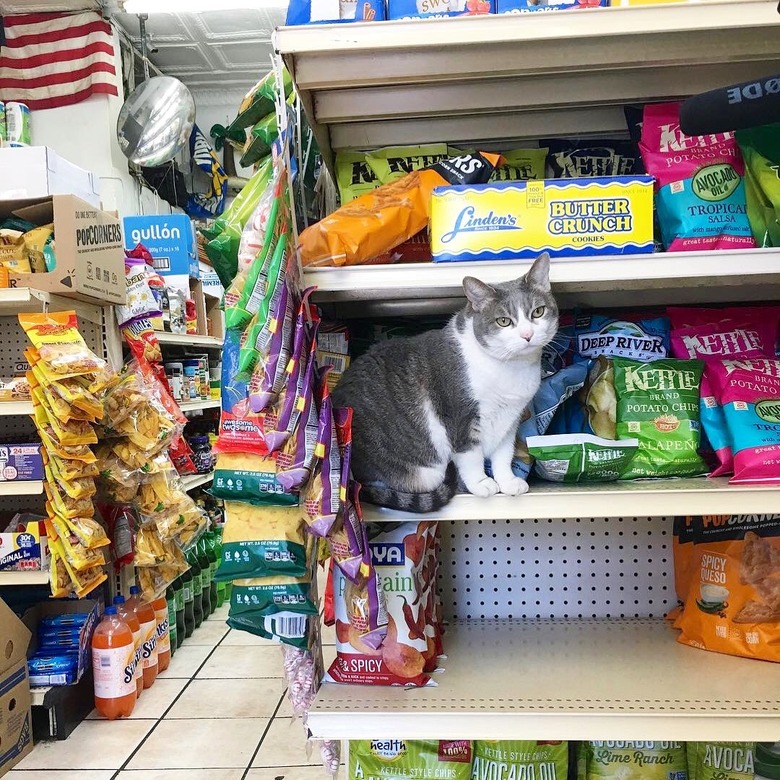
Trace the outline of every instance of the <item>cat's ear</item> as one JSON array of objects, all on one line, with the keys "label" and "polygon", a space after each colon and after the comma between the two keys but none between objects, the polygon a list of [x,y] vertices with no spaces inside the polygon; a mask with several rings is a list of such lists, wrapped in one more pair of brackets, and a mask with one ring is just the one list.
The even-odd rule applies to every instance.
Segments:
[{"label": "cat's ear", "polygon": [[551,288],[549,277],[550,256],[546,251],[538,256],[525,276],[526,282],[532,287],[545,292],[549,292]]},{"label": "cat's ear", "polygon": [[463,280],[463,288],[468,300],[476,311],[482,311],[489,302],[495,298],[496,292],[494,288],[474,277],[466,276]]}]

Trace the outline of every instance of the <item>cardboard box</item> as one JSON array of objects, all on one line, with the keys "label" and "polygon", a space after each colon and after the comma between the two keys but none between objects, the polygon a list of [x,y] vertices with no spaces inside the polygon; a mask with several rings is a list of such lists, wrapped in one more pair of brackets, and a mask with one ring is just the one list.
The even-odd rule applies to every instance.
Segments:
[{"label": "cardboard box", "polygon": [[25,523],[25,531],[0,533],[0,571],[47,571],[49,567],[49,551],[48,538],[45,533],[45,528],[42,521],[31,520]]},{"label": "cardboard box", "polygon": [[0,652],[0,777],[17,764],[32,750],[33,744],[32,735],[31,698],[27,667],[27,650],[32,634],[0,598],[0,636],[3,642],[3,652]]},{"label": "cardboard box", "polygon": [[0,482],[21,481],[31,481],[44,479],[44,471],[42,453],[42,446],[40,442],[12,444],[0,443]]},{"label": "cardboard box", "polygon": [[28,287],[68,297],[82,298],[101,303],[121,304],[125,302],[126,294],[123,245],[120,219],[111,213],[99,210],[80,199],[69,195],[55,195],[50,197],[15,201],[0,201],[0,220],[12,215],[25,219],[38,225],[55,224],[57,268],[49,273],[14,273],[3,269],[0,275],[0,287]]},{"label": "cardboard box", "polygon": [[199,279],[199,265],[195,230],[193,221],[186,215],[173,214],[169,215],[135,216],[124,218],[125,236],[125,247],[132,250],[139,242],[148,249],[154,260],[154,267],[162,276],[183,275]]},{"label": "cardboard box", "polygon": [[[38,649],[37,632],[39,622],[44,617],[67,614],[88,614],[87,619],[79,634],[79,645],[78,650],[79,656],[77,674],[74,684],[80,680],[86,670],[91,668],[91,647],[92,635],[103,611],[103,605],[102,600],[92,599],[75,600],[67,599],[65,600],[51,600],[40,603],[26,611],[23,618],[24,625],[30,630],[32,637],[27,656],[32,657]],[[45,685],[50,684],[45,681],[38,680],[37,685]]]},{"label": "cardboard box", "polygon": [[602,177],[502,182],[493,184],[441,187],[434,189],[431,207],[431,248],[434,262],[448,262],[534,258],[546,250],[553,257],[581,257],[649,253],[653,251],[653,179],[649,176]]},{"label": "cardboard box", "polygon": [[199,264],[199,272],[200,278],[203,288],[204,295],[220,300],[223,298],[225,292],[218,275],[211,265],[200,261]]},{"label": "cardboard box", "polygon": [[15,200],[44,197],[51,195],[72,195],[81,199],[96,208],[100,208],[100,181],[96,174],[78,167],[59,156],[54,150],[47,147],[38,146],[17,148],[0,148],[0,200]]}]

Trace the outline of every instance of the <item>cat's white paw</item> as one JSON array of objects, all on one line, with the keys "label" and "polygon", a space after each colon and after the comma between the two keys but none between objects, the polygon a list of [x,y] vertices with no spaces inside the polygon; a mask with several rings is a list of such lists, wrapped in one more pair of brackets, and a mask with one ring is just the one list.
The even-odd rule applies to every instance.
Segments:
[{"label": "cat's white paw", "polygon": [[469,492],[478,497],[489,497],[498,493],[499,491],[499,485],[495,480],[486,476],[476,482],[467,485]]},{"label": "cat's white paw", "polygon": [[498,483],[500,492],[506,495],[517,496],[528,492],[529,488],[528,483],[521,478],[514,476],[510,478],[498,481]]}]

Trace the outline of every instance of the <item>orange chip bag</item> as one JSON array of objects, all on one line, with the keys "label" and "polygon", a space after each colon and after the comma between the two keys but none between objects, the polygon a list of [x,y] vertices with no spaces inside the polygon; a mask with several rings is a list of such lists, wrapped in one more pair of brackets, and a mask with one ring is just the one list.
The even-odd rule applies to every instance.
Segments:
[{"label": "orange chip bag", "polygon": [[347,203],[330,215],[303,231],[300,236],[301,261],[304,266],[340,266],[366,263],[406,241],[428,226],[432,191],[440,186],[487,183],[500,160],[500,155],[483,152],[442,160],[427,168],[409,173],[397,180],[386,184]]},{"label": "orange chip bag", "polygon": [[780,662],[780,514],[764,515],[720,515],[703,516],[700,523],[694,526],[694,543],[686,603],[677,626],[682,632],[678,639],[681,643],[723,653]]}]

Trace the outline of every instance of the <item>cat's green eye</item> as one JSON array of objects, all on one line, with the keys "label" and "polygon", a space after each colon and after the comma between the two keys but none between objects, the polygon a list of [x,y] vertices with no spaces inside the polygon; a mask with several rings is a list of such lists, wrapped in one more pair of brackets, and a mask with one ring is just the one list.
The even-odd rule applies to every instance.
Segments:
[{"label": "cat's green eye", "polygon": [[507,317],[498,317],[496,320],[496,324],[500,327],[504,328],[512,325],[512,320]]},{"label": "cat's green eye", "polygon": [[531,316],[534,320],[543,316],[546,310],[546,306],[540,306],[536,308],[531,312]]}]

